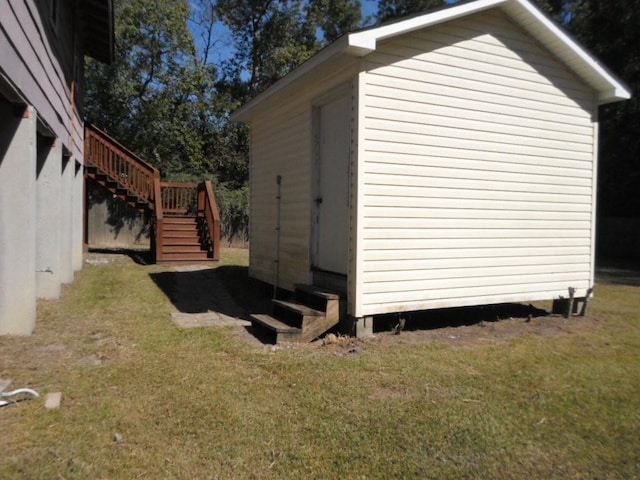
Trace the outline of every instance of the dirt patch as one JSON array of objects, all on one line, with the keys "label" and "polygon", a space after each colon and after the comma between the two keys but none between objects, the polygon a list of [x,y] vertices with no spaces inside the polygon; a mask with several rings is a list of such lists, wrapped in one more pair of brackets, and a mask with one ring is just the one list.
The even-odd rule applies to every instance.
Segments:
[{"label": "dirt patch", "polygon": [[430,329],[417,329],[410,331],[404,331],[397,335],[385,332],[377,334],[383,342],[397,342],[408,343],[436,341],[456,345],[465,345],[483,343],[498,343],[507,341],[527,335],[546,336],[558,336],[570,334],[585,328],[589,328],[598,325],[597,320],[587,317],[574,317],[570,320],[558,315],[548,315],[548,316],[509,318],[492,321],[483,321],[473,324],[469,324],[446,326]]},{"label": "dirt patch", "polygon": [[397,332],[391,330],[379,331],[368,337],[358,338],[338,336],[331,334],[308,345],[298,345],[294,348],[312,348],[330,354],[341,356],[358,355],[372,345],[392,346],[401,344],[406,345],[416,345],[432,343],[443,343],[454,346],[466,346],[505,343],[521,337],[530,335],[546,337],[555,337],[569,335],[602,327],[602,322],[593,316],[573,317],[569,320],[560,315],[546,315],[535,317],[506,318],[493,321],[444,325],[431,328],[425,326],[417,327],[414,323],[410,329]]}]

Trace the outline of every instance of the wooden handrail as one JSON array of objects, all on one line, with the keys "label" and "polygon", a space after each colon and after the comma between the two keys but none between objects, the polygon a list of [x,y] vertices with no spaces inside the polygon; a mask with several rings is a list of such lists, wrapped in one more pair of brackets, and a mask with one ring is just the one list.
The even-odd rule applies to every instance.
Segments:
[{"label": "wooden handrail", "polygon": [[129,191],[134,193],[141,199],[151,204],[154,200],[154,178],[159,175],[159,171],[154,167],[132,152],[103,131],[92,125],[87,125],[85,129],[85,157],[89,163],[97,167]]},{"label": "wooden handrail", "polygon": [[209,238],[211,243],[210,247],[213,255],[213,260],[220,260],[220,230],[221,224],[219,211],[212,184],[208,179],[198,186],[198,215],[203,215],[206,219],[209,231]]},{"label": "wooden handrail", "polygon": [[[155,251],[156,262],[163,260],[163,224],[164,212],[161,200],[160,201],[155,202],[154,220],[155,220]],[[154,198],[160,199],[162,198],[161,191],[161,184],[159,172],[154,177],[153,181],[154,193]]]},{"label": "wooden handrail", "polygon": [[157,197],[163,201],[156,203],[162,203],[162,208],[166,214],[183,215],[187,215],[196,216],[198,188],[198,184],[194,183],[170,182],[161,182],[161,197]]},{"label": "wooden handrail", "polygon": [[132,158],[138,163],[145,168],[150,171],[157,171],[157,168],[152,165],[133,152],[114,138],[104,131],[92,124],[85,124],[86,128],[93,134],[97,135],[107,140],[112,144],[116,146],[122,151]]},{"label": "wooden handrail", "polygon": [[115,182],[114,189],[125,189],[148,204],[147,212],[153,211],[153,246],[155,250],[156,261],[166,260],[163,245],[165,215],[189,215],[197,218],[198,227],[203,243],[209,251],[213,260],[220,260],[220,234],[221,226],[219,210],[211,181],[201,183],[161,182],[159,170],[142,159],[104,132],[92,125],[87,125],[85,132],[85,158],[88,163],[98,168],[108,177],[110,182]]}]

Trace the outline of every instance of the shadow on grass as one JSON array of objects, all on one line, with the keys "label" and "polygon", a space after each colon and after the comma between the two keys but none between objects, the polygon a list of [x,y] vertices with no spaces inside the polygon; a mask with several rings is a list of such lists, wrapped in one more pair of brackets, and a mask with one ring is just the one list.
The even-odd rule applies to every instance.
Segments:
[{"label": "shadow on grass", "polygon": [[150,265],[155,263],[155,260],[150,250],[119,249],[90,248],[87,252],[92,253],[110,255],[124,255],[128,256],[136,263],[142,265]]},{"label": "shadow on grass", "polygon": [[269,312],[271,307],[270,298],[266,287],[262,283],[250,278],[248,274],[248,268],[243,266],[221,266],[216,268],[211,268],[189,271],[168,271],[149,274],[154,283],[161,289],[179,311],[183,313],[202,313],[213,311],[248,320],[250,313],[264,313]]},{"label": "shadow on grass", "polygon": [[[211,268],[189,271],[169,271],[149,274],[154,283],[164,292],[179,312],[196,314],[212,311],[249,321],[251,313],[270,313],[272,308],[271,300],[273,292],[272,286],[248,277],[248,266],[221,266],[216,268]],[[483,322],[488,323],[510,318],[533,318],[550,315],[547,311],[531,305],[510,303],[475,307],[451,308],[376,316],[374,324],[374,333],[382,332],[391,330],[401,318],[405,320],[404,330],[413,331],[475,325]],[[261,330],[246,327],[247,331],[263,343],[273,343],[273,339]],[[331,331],[338,332],[337,327]]]},{"label": "shadow on grass", "polygon": [[[210,268],[192,271],[170,271],[150,274],[151,278],[167,296],[178,310],[183,313],[204,313],[213,311],[250,321],[250,313],[270,313],[272,308],[271,299],[273,291],[271,286],[248,277],[248,267],[238,266],[221,266],[217,268]],[[374,332],[390,331],[402,318],[405,322],[404,330],[429,330],[447,327],[465,326],[511,318],[522,318],[548,316],[549,312],[531,305],[517,304],[502,304],[476,307],[452,308],[376,316],[374,324]],[[271,337],[260,335],[261,329],[246,328],[263,343],[272,343]]]},{"label": "shadow on grass", "polygon": [[600,263],[596,267],[596,283],[605,283],[629,286],[640,286],[640,265],[635,261],[626,261],[612,260]]},{"label": "shadow on grass", "polygon": [[374,324],[374,333],[392,330],[399,322],[401,318],[405,321],[404,330],[414,331],[419,330],[429,330],[450,327],[470,326],[482,323],[496,322],[502,319],[519,318],[523,319],[541,317],[551,315],[548,311],[529,305],[512,303],[469,307],[448,308],[383,315],[376,317]]}]

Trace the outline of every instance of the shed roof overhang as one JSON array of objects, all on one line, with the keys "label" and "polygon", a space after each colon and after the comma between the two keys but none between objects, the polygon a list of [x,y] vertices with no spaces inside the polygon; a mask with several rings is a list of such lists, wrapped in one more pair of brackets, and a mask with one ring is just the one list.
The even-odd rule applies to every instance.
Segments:
[{"label": "shed roof overhang", "polygon": [[553,21],[527,0],[477,0],[455,4],[438,10],[417,15],[379,26],[365,29],[345,35],[280,80],[232,114],[231,119],[235,121],[249,121],[254,110],[265,101],[320,65],[343,53],[356,57],[362,57],[376,50],[378,42],[494,8],[499,8],[522,28],[537,40],[563,63],[597,92],[599,105],[631,98],[630,89],[603,65],[589,52]]},{"label": "shed roof overhang", "polygon": [[114,55],[114,17],[113,0],[83,0],[81,10],[85,50],[85,54],[101,62],[109,64],[113,61]]}]

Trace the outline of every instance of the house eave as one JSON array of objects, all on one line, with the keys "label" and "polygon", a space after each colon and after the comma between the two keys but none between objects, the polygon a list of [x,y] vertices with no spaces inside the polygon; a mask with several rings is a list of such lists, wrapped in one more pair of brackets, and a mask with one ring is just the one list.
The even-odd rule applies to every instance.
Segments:
[{"label": "house eave", "polygon": [[85,0],[82,5],[83,34],[85,42],[85,54],[103,63],[109,64],[113,62],[114,56],[114,17],[113,0]]}]

